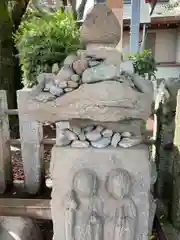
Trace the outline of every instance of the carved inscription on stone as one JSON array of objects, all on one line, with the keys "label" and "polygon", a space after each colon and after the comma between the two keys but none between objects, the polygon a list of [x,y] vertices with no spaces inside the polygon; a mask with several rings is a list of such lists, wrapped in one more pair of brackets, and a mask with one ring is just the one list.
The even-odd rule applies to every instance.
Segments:
[{"label": "carved inscription on stone", "polygon": [[67,203],[65,214],[65,226],[66,240],[103,240],[102,233],[102,221],[97,208],[98,200],[96,195],[97,191],[97,183],[98,179],[97,178],[96,173],[88,169],[82,169],[75,173],[73,180],[72,187]]},{"label": "carved inscription on stone", "polygon": [[135,232],[136,226],[135,226],[137,214],[137,210],[135,205],[133,201],[130,196],[131,192],[132,185],[132,181],[131,177],[127,171],[122,169],[113,169],[115,170],[111,170],[107,177],[106,182],[106,189],[109,194],[115,201],[115,208],[113,212],[112,216],[107,216],[110,217],[110,224],[112,224],[112,229],[111,239],[114,240],[135,240]]},{"label": "carved inscription on stone", "polygon": [[[132,180],[130,175],[125,169],[114,169],[109,172],[103,185],[105,185],[105,189],[101,186],[98,185],[98,178],[95,172],[89,169],[84,168],[76,172],[73,178],[71,190],[67,197],[65,211],[65,240],[102,240],[107,239],[107,232],[108,230],[109,239],[114,240],[135,240],[136,232],[137,209],[131,197]],[[103,204],[98,195],[98,187],[103,188],[105,199],[103,199]]]}]

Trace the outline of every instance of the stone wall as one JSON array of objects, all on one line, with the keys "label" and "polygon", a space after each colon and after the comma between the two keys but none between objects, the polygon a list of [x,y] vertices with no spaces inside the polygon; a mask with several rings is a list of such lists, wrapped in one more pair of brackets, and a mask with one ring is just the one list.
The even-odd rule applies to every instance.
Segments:
[{"label": "stone wall", "polygon": [[172,149],[172,144],[174,136],[174,120],[176,104],[176,100],[175,102],[177,92],[172,92],[168,87],[170,82],[173,87],[177,82],[172,79],[166,80],[161,78],[158,82],[158,86],[157,99],[160,95],[162,96],[160,105],[157,113],[158,123],[157,147],[157,154],[156,159],[158,171],[158,177],[156,187],[157,196],[165,200],[170,200],[172,195],[170,190],[172,186],[172,163],[171,159]]},{"label": "stone wall", "polygon": [[174,145],[173,148],[173,169],[172,167],[173,175],[173,186],[172,205],[172,212],[171,214],[173,226],[179,230],[180,232],[180,191],[179,193],[180,185],[180,91],[178,91],[177,100],[176,112],[175,123]]},{"label": "stone wall", "polygon": [[176,100],[178,89],[180,89],[180,79],[163,79],[159,81],[159,91],[156,95],[162,95],[162,100],[159,108],[157,113],[158,119],[158,125],[157,148],[156,159],[157,163],[158,177],[156,184],[156,192],[158,197],[165,203],[168,208],[169,216],[174,224],[176,228],[180,229],[179,210],[179,193],[178,195],[180,185],[179,184],[179,169],[177,164],[179,157],[178,153],[179,139],[179,127],[178,123],[179,119],[179,99],[179,93],[177,100],[177,108],[176,105]]}]

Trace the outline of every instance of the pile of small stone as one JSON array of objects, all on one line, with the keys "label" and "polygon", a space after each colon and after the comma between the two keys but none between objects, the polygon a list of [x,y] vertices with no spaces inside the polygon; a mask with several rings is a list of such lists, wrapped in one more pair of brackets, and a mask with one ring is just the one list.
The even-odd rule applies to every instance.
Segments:
[{"label": "pile of small stone", "polygon": [[121,133],[112,131],[111,129],[104,128],[103,126],[97,125],[99,126],[91,125],[87,126],[83,128],[75,126],[71,126],[67,129],[64,124],[63,126],[60,122],[59,125],[57,132],[56,141],[56,145],[61,146],[70,146],[73,148],[87,148],[91,146],[95,148],[99,148],[99,149],[108,147],[109,146],[116,148],[117,147],[128,148],[139,144],[143,141],[141,136],[133,136],[133,134],[129,132],[123,132]]},{"label": "pile of small stone", "polygon": [[38,87],[40,87],[40,93],[36,97],[37,100],[45,102],[52,100],[76,89],[82,84],[88,84],[95,83],[103,81],[111,81],[126,82],[130,86],[137,89],[139,92],[150,91],[149,83],[147,82],[147,86],[144,90],[144,83],[146,83],[138,74],[134,74],[134,70],[132,61],[128,61],[122,62],[122,58],[121,54],[117,49],[113,48],[102,47],[102,48],[89,49],[85,50],[79,50],[76,55],[69,55],[65,60],[61,70],[56,62],[52,67],[52,73],[42,73],[38,76],[37,80],[39,84]]}]

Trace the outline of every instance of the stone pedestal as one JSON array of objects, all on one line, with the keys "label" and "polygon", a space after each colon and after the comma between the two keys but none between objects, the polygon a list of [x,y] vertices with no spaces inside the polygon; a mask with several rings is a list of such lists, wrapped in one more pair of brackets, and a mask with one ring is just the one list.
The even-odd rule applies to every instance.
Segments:
[{"label": "stone pedestal", "polygon": [[129,149],[117,148],[111,148],[97,149],[90,147],[86,149],[80,149],[65,147],[54,146],[52,150],[51,173],[53,183],[52,202],[52,215],[54,227],[54,240],[83,240],[87,239],[100,240],[144,240],[148,239],[149,230],[150,206],[150,169],[148,148],[143,144]]}]

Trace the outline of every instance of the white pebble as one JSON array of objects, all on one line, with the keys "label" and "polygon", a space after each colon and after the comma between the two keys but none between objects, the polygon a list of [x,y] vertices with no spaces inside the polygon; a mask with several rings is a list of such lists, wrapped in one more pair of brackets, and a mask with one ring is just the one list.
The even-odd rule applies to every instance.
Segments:
[{"label": "white pebble", "polygon": [[68,139],[72,141],[74,140],[77,140],[78,138],[78,136],[73,132],[68,129],[65,131],[65,135],[69,138]]},{"label": "white pebble", "polygon": [[79,140],[83,141],[86,140],[86,137],[84,132],[82,132],[78,135],[79,139]]},{"label": "white pebble", "polygon": [[70,92],[74,90],[73,88],[66,88],[63,90],[67,93]]},{"label": "white pebble", "polygon": [[90,141],[97,141],[101,139],[102,137],[102,135],[100,134],[101,133],[95,130],[94,131],[86,133],[86,138]]},{"label": "white pebble", "polygon": [[138,145],[142,142],[142,137],[134,137],[130,138],[123,138],[122,141],[119,142],[119,146],[124,148],[128,148]]},{"label": "white pebble", "polygon": [[78,83],[73,81],[68,81],[68,83],[67,81],[68,87],[73,88],[77,88],[78,87]]},{"label": "white pebble", "polygon": [[88,148],[90,144],[88,144],[90,143],[86,141],[74,140],[71,145],[72,148]]},{"label": "white pebble", "polygon": [[106,137],[112,137],[113,133],[113,131],[109,129],[105,129],[102,133],[103,136]]},{"label": "white pebble", "polygon": [[75,82],[79,82],[80,80],[80,76],[78,74],[74,74],[71,76],[71,80]]},{"label": "white pebble", "polygon": [[129,132],[123,132],[122,131],[121,136],[127,138],[132,136],[133,135]]},{"label": "white pebble", "polygon": [[92,140],[91,145],[96,148],[100,148],[98,149],[104,148],[108,146],[110,144],[111,140],[110,138],[103,138],[98,141],[93,142]]},{"label": "white pebble", "polygon": [[111,144],[113,147],[117,147],[119,142],[120,142],[121,138],[121,137],[120,133],[115,133],[112,138],[111,143]]},{"label": "white pebble", "polygon": [[63,88],[63,89],[67,87],[67,81],[63,80],[65,81],[61,81],[58,83],[58,87]]},{"label": "white pebble", "polygon": [[63,90],[60,88],[56,86],[51,86],[50,89],[50,93],[53,94],[53,95],[58,97],[64,94]]},{"label": "white pebble", "polygon": [[49,177],[48,179],[46,179],[45,183],[47,188],[50,188],[51,189],[53,185],[52,186],[52,181]]},{"label": "white pebble", "polygon": [[70,141],[67,136],[66,136],[64,132],[62,132],[59,134],[60,135],[56,137],[56,145],[61,146],[66,146],[70,144],[71,143],[71,139]]}]

